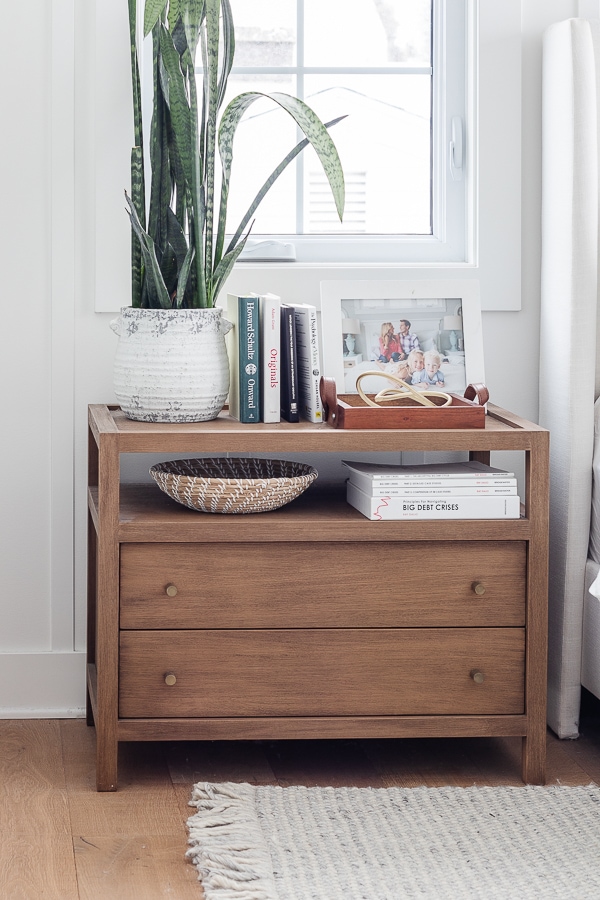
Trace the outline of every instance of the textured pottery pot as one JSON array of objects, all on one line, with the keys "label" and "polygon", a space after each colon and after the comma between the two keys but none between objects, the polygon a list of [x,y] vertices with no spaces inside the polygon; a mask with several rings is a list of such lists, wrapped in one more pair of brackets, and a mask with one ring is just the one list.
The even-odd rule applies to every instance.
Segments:
[{"label": "textured pottery pot", "polygon": [[233,327],[222,316],[221,309],[143,309],[124,307],[119,316],[109,324],[119,337],[114,366],[114,386],[117,399],[127,417],[139,421],[172,423],[208,421],[217,417],[227,398],[229,387],[229,367],[224,335]]}]

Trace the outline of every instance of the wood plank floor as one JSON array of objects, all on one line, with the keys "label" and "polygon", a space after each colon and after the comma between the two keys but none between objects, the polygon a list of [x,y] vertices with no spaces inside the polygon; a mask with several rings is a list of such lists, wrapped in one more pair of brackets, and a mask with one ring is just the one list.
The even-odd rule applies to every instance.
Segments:
[{"label": "wood plank floor", "polygon": [[[168,743],[131,743],[120,746],[119,792],[103,794],[95,792],[95,733],[83,720],[0,720],[0,899],[5,900],[77,900],[155,900],[165,898],[202,900],[202,892],[192,865],[184,859],[187,838],[185,823],[192,811],[187,805],[194,781],[246,781],[262,784],[389,786],[500,784],[520,784],[520,739],[481,739],[419,740]],[[582,710],[580,739],[561,742],[548,733],[548,784],[600,784],[600,702],[586,693]]]}]

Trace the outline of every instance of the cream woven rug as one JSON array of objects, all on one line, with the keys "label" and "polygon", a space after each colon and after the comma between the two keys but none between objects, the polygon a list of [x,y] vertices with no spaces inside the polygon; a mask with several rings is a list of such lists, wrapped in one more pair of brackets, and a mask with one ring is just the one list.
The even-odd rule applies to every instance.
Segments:
[{"label": "cream woven rug", "polygon": [[436,900],[523,900],[600,898],[600,787],[500,787],[388,789],[279,787],[229,783],[215,784],[195,784],[190,804],[198,809],[188,822],[190,849],[187,853],[197,868],[207,900],[403,900],[407,898],[432,898]]}]

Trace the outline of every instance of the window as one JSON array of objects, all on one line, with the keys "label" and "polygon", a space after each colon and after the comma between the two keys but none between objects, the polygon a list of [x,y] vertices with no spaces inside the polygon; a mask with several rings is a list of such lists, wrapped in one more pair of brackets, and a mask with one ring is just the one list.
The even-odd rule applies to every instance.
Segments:
[{"label": "window", "polygon": [[[466,260],[467,180],[463,176],[466,161],[451,174],[449,159],[449,140],[465,144],[466,100],[466,17],[464,0],[413,0],[407,3],[388,0],[231,0],[236,32],[236,56],[229,87],[231,97],[247,90],[281,91],[301,97],[326,121],[345,114],[347,118],[332,129],[347,179],[346,214],[340,224],[326,182],[313,150],[306,149],[280,178],[258,210],[252,233],[254,243],[262,238],[292,240],[298,261],[431,262]],[[233,231],[262,182],[298,139],[291,119],[271,103],[260,101],[244,117],[236,135],[230,199],[230,226]]]},{"label": "window", "polygon": [[[369,236],[364,234],[324,235],[313,241],[313,257],[308,257],[303,246],[298,249],[297,259],[313,259],[305,264],[240,262],[234,267],[226,289],[235,292],[274,292],[295,300],[318,299],[320,280],[334,278],[463,277],[479,279],[482,311],[521,309],[521,226],[522,0],[445,0],[446,7],[433,0],[433,131],[439,119],[440,139],[433,142],[432,236]],[[94,85],[90,139],[95,135],[93,190],[95,249],[95,311],[117,312],[130,291],[130,226],[122,205],[123,187],[129,184],[132,129],[130,81],[127,5],[121,0],[105,0],[95,4],[87,34],[93,36],[89,81]],[[452,117],[457,115],[454,97],[468,98],[463,134],[465,151],[463,180],[454,182],[447,166]],[[438,19],[464,6],[467,10],[466,27],[447,19],[444,33],[435,28]],[[443,78],[443,72],[463,72],[467,58],[467,88],[451,90],[451,77]],[[331,242],[338,241],[350,249],[348,262],[332,262]],[[151,52],[143,54],[142,85],[152,85]],[[246,167],[236,155],[234,177],[244,179]],[[436,165],[445,174],[445,194],[437,189]],[[236,4],[258,11],[260,0],[236,0]],[[464,40],[465,30],[468,36],[464,53],[455,52],[455,36]],[[311,240],[309,235],[283,239],[297,244]],[[146,90],[145,114],[151,114],[151,94]],[[295,205],[295,180],[287,204]],[[115,49],[115,35],[121,35],[120,50]],[[402,0],[402,5],[411,6],[415,0]],[[282,234],[294,234],[294,229],[282,230]],[[435,89],[440,80],[443,93]],[[331,0],[321,0],[324,9]],[[459,236],[454,246],[452,232]]]}]

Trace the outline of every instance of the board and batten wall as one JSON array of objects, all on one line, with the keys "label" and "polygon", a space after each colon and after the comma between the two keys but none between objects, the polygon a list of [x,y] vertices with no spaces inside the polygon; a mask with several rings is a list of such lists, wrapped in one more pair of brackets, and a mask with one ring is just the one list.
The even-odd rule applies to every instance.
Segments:
[{"label": "board and batten wall", "polygon": [[[4,34],[27,35],[26,66],[20,40],[6,40],[0,60],[1,82],[11,87],[0,95],[0,112],[5,138],[0,145],[2,230],[0,269],[2,273],[2,326],[0,366],[3,390],[0,460],[3,482],[0,497],[0,718],[82,715],[84,701],[87,403],[113,401],[112,366],[116,339],[108,325],[114,314],[95,312],[97,246],[102,246],[102,167],[109,154],[124,153],[119,134],[128,114],[128,82],[114,102],[115,133],[98,134],[96,102],[107,102],[96,89],[104,65],[115,65],[115,60],[100,57],[116,34],[104,31],[94,0],[31,0],[27,5],[11,4],[4,12]],[[483,313],[486,378],[493,401],[535,421],[537,415],[539,331],[541,39],[546,25],[579,14],[576,0],[522,0],[522,310]],[[284,292],[289,299],[306,300],[317,275],[290,277]],[[368,277],[368,273],[338,270],[333,277]],[[116,283],[126,306],[129,285]]]}]

